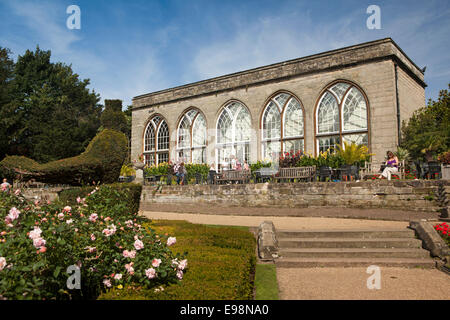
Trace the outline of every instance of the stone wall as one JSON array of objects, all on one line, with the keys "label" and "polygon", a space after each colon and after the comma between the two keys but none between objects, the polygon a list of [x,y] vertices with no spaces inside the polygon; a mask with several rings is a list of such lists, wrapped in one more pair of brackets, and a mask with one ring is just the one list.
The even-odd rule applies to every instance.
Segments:
[{"label": "stone wall", "polygon": [[24,197],[30,200],[37,200],[45,202],[48,201],[54,201],[58,196],[59,192],[60,192],[65,189],[70,188],[68,187],[44,187],[40,188],[26,188],[22,189],[22,193]]},{"label": "stone wall", "polygon": [[359,182],[348,182],[332,183],[328,182],[298,183],[263,183],[255,184],[209,185],[163,186],[161,192],[156,192],[156,187],[147,186],[143,188],[141,199],[141,208],[153,203],[190,204],[202,204],[223,206],[258,207],[324,207],[375,208],[384,208],[415,211],[435,211],[439,208],[434,200],[436,198],[434,193],[439,183],[443,183],[450,192],[450,181],[363,181]]}]

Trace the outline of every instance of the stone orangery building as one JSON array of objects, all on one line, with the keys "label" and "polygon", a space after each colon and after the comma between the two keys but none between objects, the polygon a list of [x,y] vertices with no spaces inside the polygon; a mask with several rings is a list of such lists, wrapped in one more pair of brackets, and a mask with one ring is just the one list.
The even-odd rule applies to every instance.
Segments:
[{"label": "stone orangery building", "polygon": [[246,160],[251,163],[261,160],[278,159],[281,153],[301,150],[314,155],[347,141],[366,144],[376,160],[383,160],[387,150],[396,150],[400,137],[401,121],[409,119],[414,111],[425,105],[425,86],[423,72],[406,55],[392,39],[387,38],[240,72],[134,97],[132,113],[132,144],[131,159],[137,159],[142,153],[147,164],[160,163],[168,160],[221,165],[235,156],[242,162]]}]

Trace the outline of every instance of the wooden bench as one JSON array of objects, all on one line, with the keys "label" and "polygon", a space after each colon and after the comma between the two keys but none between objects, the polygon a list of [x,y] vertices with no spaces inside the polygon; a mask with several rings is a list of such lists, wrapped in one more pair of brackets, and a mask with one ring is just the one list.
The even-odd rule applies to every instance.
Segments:
[{"label": "wooden bench", "polygon": [[[384,166],[385,162],[366,162],[364,168],[360,168],[361,172],[360,173],[361,179],[363,179],[368,176],[372,176],[375,175],[379,176],[382,172],[381,167]],[[400,179],[404,179],[405,177],[405,162],[406,161],[403,160],[399,161],[398,169],[398,172],[392,173],[392,175],[398,175]]]},{"label": "wooden bench", "polygon": [[306,167],[302,167],[284,168],[280,168],[278,172],[274,177],[274,179],[279,180],[303,179],[304,179],[308,181],[314,181],[316,174],[316,166],[308,166]]},{"label": "wooden bench", "polygon": [[246,183],[250,182],[251,177],[251,173],[250,170],[239,170],[241,171],[233,170],[225,170],[220,174],[215,176],[215,184],[226,183],[231,182],[239,182]]}]

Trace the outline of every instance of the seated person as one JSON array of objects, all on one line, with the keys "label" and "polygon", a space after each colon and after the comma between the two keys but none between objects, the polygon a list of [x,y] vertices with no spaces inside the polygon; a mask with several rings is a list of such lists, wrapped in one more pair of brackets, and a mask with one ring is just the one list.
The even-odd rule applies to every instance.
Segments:
[{"label": "seated person", "polygon": [[182,186],[184,183],[184,181],[185,175],[188,174],[183,161],[179,166],[176,173],[177,179],[177,184],[180,184],[180,181]]},{"label": "seated person", "polygon": [[213,162],[210,166],[208,177],[208,184],[213,184],[214,182],[214,177],[216,173],[215,167]]},{"label": "seated person", "polygon": [[389,179],[387,180],[391,180],[391,177],[392,173],[397,173],[398,171],[398,166],[399,162],[397,157],[390,151],[387,152],[387,157],[386,166],[383,171],[379,178],[382,179],[383,177]]}]

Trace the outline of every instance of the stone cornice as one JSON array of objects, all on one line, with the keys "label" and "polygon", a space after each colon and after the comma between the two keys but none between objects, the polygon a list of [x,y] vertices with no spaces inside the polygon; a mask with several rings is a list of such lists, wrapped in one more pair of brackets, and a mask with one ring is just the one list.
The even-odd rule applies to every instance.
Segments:
[{"label": "stone cornice", "polygon": [[271,82],[283,80],[315,73],[323,72],[350,67],[357,65],[371,63],[378,61],[392,60],[408,73],[412,78],[422,86],[426,87],[423,73],[390,37],[383,39],[364,43],[309,56],[286,61],[252,69],[205,80],[134,97],[133,102],[133,109],[137,109],[169,103],[222,92],[244,88]]}]

